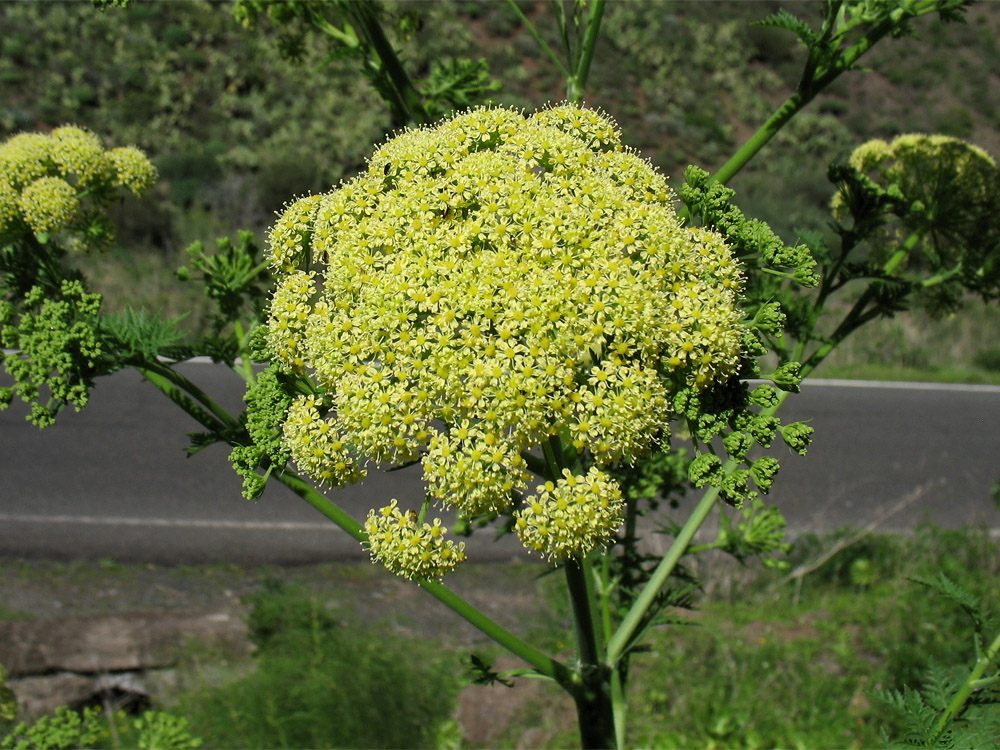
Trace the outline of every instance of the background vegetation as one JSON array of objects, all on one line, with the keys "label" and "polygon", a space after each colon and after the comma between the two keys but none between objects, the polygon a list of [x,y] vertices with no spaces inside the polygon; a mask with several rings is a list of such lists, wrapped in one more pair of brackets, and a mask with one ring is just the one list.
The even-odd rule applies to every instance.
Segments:
[{"label": "background vegetation", "polygon": [[[0,140],[22,130],[45,130],[70,122],[91,128],[109,143],[138,145],[150,154],[162,175],[156,196],[118,207],[119,244],[90,275],[110,310],[125,297],[170,314],[189,313],[188,326],[204,326],[204,304],[194,293],[178,296],[172,275],[192,240],[210,241],[244,227],[262,234],[278,210],[295,195],[324,189],[357,172],[370,150],[390,129],[389,112],[350,60],[330,60],[318,40],[308,38],[297,64],[279,54],[288,43],[267,23],[251,33],[232,20],[230,4],[192,0],[167,3],[140,0],[126,11],[95,12],[88,2],[0,3]],[[606,109],[621,123],[630,144],[675,178],[691,161],[714,169],[794,86],[801,53],[792,35],[751,24],[781,7],[777,2],[673,2],[609,4],[589,85],[588,104]],[[767,221],[789,241],[797,228],[824,229],[831,189],[824,177],[827,165],[869,138],[932,131],[968,138],[995,154],[1000,153],[1000,100],[991,94],[1000,84],[1000,4],[982,3],[969,10],[967,25],[921,24],[920,35],[877,48],[867,60],[874,72],[848,74],[794,121],[733,183],[744,211]],[[487,0],[444,0],[440,2],[386,2],[405,61],[416,78],[448,56],[483,57],[500,86],[495,101],[524,108],[563,98],[562,79],[506,4]],[[993,381],[1000,350],[981,330],[1000,331],[1000,312],[993,308],[933,325],[921,317],[887,321],[837,353],[819,374],[886,373],[869,365],[911,368],[911,377]],[[544,34],[556,34],[543,3],[518,3]]]},{"label": "background vegetation", "polygon": [[[454,718],[459,692],[478,706],[498,710],[487,747],[572,747],[577,741],[572,705],[553,683],[517,679],[514,687],[469,685],[469,653],[491,660],[499,651],[425,597],[413,595],[401,609],[395,587],[366,563],[325,565],[282,570],[228,566],[174,568],[109,563],[6,564],[0,574],[0,592],[11,605],[0,609],[0,620],[47,617],[57,586],[73,588],[64,604],[75,613],[110,612],[124,600],[166,591],[174,607],[184,606],[181,593],[204,602],[239,597],[258,651],[252,658],[193,644],[178,665],[173,689],[159,693],[153,707],[189,720],[188,731],[210,747],[473,747]],[[934,674],[966,675],[974,652],[973,627],[967,615],[913,580],[944,573],[996,613],[1000,602],[1000,547],[984,531],[941,531],[927,526],[911,536],[869,534],[818,564],[844,536],[799,538],[785,574],[753,564],[742,566],[727,557],[699,558],[699,577],[712,583],[692,596],[694,609],[652,632],[648,651],[635,659],[629,747],[757,748],[762,747],[855,748],[882,747],[881,729],[899,738],[903,721],[873,693],[925,685]],[[483,597],[494,597],[525,633],[552,650],[561,650],[570,611],[554,576],[540,576],[542,565],[494,564],[458,574]],[[0,721],[0,738],[10,728]]]},{"label": "background vegetation", "polygon": [[181,697],[175,712],[189,719],[195,732],[214,748],[435,747],[448,725],[460,685],[458,660],[428,639],[402,638],[397,634],[361,626],[304,588],[268,579],[247,602],[251,608],[248,623],[257,652],[253,672],[222,687],[203,687]]}]

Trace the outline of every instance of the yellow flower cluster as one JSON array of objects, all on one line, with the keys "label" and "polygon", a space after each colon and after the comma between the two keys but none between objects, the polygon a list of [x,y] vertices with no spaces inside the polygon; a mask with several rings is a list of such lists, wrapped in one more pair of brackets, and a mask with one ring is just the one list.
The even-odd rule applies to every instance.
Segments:
[{"label": "yellow flower cluster", "polygon": [[128,190],[136,195],[144,195],[152,188],[157,176],[156,170],[152,166],[149,160],[143,152],[137,148],[129,146],[113,148],[106,154],[112,165],[115,176],[115,184]]},{"label": "yellow flower cluster", "polygon": [[320,412],[321,402],[312,396],[301,396],[292,401],[283,428],[284,437],[293,459],[302,470],[322,483],[333,481],[335,477],[341,483],[353,483],[364,477],[365,470],[358,466],[348,450],[334,422],[327,419]]},{"label": "yellow flower cluster", "polygon": [[518,451],[516,442],[505,438],[495,430],[471,426],[467,419],[447,432],[436,432],[430,440],[423,466],[429,494],[433,497],[443,499],[472,516],[499,514],[511,504],[511,491],[523,487],[529,476],[524,469],[524,460]]},{"label": "yellow flower cluster", "polygon": [[132,147],[105,150],[97,136],[81,128],[66,126],[53,130],[50,134],[26,133],[15,135],[0,145],[0,237],[27,231],[39,233],[86,228],[76,223],[93,221],[95,217],[81,209],[81,198],[85,195],[98,204],[107,205],[121,186],[138,195],[148,192],[156,178],[156,170],[142,151]]},{"label": "yellow flower cluster", "polygon": [[293,271],[284,276],[279,275],[274,293],[270,304],[269,323],[266,333],[266,341],[275,359],[297,370],[301,370],[305,366],[299,350],[310,311],[310,302],[315,295],[314,274],[301,271]]},{"label": "yellow flower cluster", "polygon": [[624,521],[624,505],[619,487],[608,475],[593,466],[586,476],[575,476],[567,468],[557,483],[549,482],[537,488],[537,494],[526,498],[523,508],[515,514],[515,531],[526,548],[541,553],[551,560],[564,560],[581,558],[610,539]]},{"label": "yellow flower cluster", "polygon": [[[858,172],[870,177],[883,187],[893,186],[897,194],[909,201],[918,201],[928,221],[938,222],[939,228],[956,219],[956,209],[965,209],[995,200],[994,192],[997,164],[990,154],[976,145],[950,136],[917,134],[904,134],[888,142],[876,139],[864,143],[852,152],[848,164]],[[846,219],[846,204],[842,192],[837,192],[832,199],[832,212],[841,222]],[[964,210],[958,210],[957,217],[960,222]]]},{"label": "yellow flower cluster", "polygon": [[410,579],[423,580],[441,577],[465,560],[464,542],[457,544],[444,538],[447,528],[442,526],[440,519],[434,519],[433,524],[423,523],[419,528],[416,514],[399,510],[395,499],[390,504],[378,510],[370,511],[365,526],[371,555],[393,573]]},{"label": "yellow flower cluster", "polygon": [[84,189],[92,187],[113,178],[111,164],[98,137],[92,133],[77,127],[67,126],[53,130],[49,137],[50,142],[48,155],[57,173],[65,178],[74,180],[78,188]]},{"label": "yellow flower cluster", "polygon": [[512,494],[527,488],[526,452],[552,436],[562,436],[600,465],[634,460],[648,451],[652,435],[669,420],[671,393],[686,385],[701,386],[736,370],[742,338],[737,296],[743,282],[737,262],[719,235],[680,224],[666,180],[647,162],[622,146],[616,125],[602,113],[563,104],[532,115],[502,108],[474,109],[430,128],[405,131],[375,151],[364,174],[323,195],[305,197],[290,205],[270,233],[270,261],[279,280],[268,314],[266,337],[272,360],[311,378],[330,411],[327,417],[344,452],[316,457],[314,432],[285,424],[285,440],[299,467],[319,481],[337,485],[350,481],[366,462],[392,464],[420,460],[431,498],[468,515],[496,514],[511,506]]},{"label": "yellow flower cluster", "polygon": [[32,230],[37,233],[57,231],[70,223],[76,215],[79,208],[79,200],[73,187],[60,177],[41,177],[24,188],[18,200],[18,206],[25,221]]},{"label": "yellow flower cluster", "polygon": [[946,148],[960,146],[962,150],[967,152],[966,160],[982,160],[991,166],[996,167],[996,163],[989,153],[974,144],[949,136],[941,135],[905,134],[897,137],[890,143],[877,139],[870,141],[855,149],[849,160],[850,165],[859,171],[867,173],[882,166],[893,159],[912,160],[916,158],[926,158]]}]

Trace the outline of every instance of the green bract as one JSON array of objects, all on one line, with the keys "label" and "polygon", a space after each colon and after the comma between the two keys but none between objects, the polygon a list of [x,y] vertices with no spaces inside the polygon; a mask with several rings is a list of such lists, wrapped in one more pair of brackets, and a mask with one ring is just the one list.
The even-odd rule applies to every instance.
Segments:
[{"label": "green bract", "polygon": [[[278,279],[265,326],[271,360],[311,380],[315,394],[294,399],[284,423],[284,440],[295,464],[317,481],[337,486],[361,478],[369,465],[421,461],[430,498],[469,516],[493,515],[510,510],[515,495],[528,487],[528,450],[556,436],[586,462],[604,466],[640,458],[671,417],[671,397],[680,387],[699,387],[729,377],[738,367],[743,336],[737,301],[742,279],[737,262],[718,233],[681,226],[665,179],[649,163],[622,147],[615,123],[597,112],[564,104],[529,116],[503,108],[472,110],[431,128],[402,132],[374,153],[364,174],[326,194],[306,197],[290,205],[270,233],[270,259]],[[617,512],[570,509],[573,541],[540,538],[557,525],[533,524],[529,546],[554,558],[578,557],[609,538],[617,529]],[[602,493],[549,491],[543,504],[619,502],[613,480],[586,478],[576,478]]]}]

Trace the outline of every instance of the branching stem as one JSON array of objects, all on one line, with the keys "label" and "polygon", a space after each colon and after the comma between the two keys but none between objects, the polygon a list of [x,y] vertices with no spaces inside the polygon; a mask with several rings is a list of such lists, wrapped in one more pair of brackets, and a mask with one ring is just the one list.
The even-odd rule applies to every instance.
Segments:
[{"label": "branching stem", "polygon": [[935,728],[935,732],[927,746],[932,747],[937,746],[937,741],[953,719],[959,714],[967,702],[986,669],[1000,654],[1000,635],[998,635],[988,648],[978,659],[970,675],[939,718]]},{"label": "branching stem", "polygon": [[[497,643],[532,666],[540,673],[553,679],[568,690],[574,689],[574,676],[569,668],[508,631],[471,604],[437,581],[417,581],[422,588]],[[361,524],[301,478],[287,470],[271,476],[290,489],[361,544],[367,541],[367,536]]]}]

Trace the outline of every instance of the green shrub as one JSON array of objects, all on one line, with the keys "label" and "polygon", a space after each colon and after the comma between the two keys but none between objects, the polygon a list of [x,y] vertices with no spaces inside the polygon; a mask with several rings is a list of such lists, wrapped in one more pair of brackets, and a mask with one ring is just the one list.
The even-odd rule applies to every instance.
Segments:
[{"label": "green shrub", "polygon": [[952,106],[940,114],[937,120],[936,129],[943,134],[959,138],[967,138],[971,136],[975,123],[973,115],[969,110],[962,106]]},{"label": "green shrub", "polygon": [[[960,665],[966,675],[974,654],[968,617],[958,608],[933,595],[911,579],[935,577],[940,570],[995,611],[1000,599],[1000,549],[983,529],[944,530],[926,526],[913,535],[871,534],[844,548],[795,583],[778,578],[773,571],[731,566],[728,560],[709,577],[732,576],[732,586],[705,595],[696,612],[657,629],[648,640],[649,651],[635,658],[629,709],[629,747],[753,748],[758,747],[858,748],[883,747],[882,730],[898,738],[905,730],[903,718],[873,694],[925,684],[929,664]],[[801,536],[789,558],[793,569],[814,561],[851,533]],[[560,710],[554,698],[547,709],[537,705],[526,709],[536,724]],[[544,747],[567,747],[576,741],[569,729],[544,741]],[[503,741],[516,745],[523,731],[516,719]]]},{"label": "green shrub", "polygon": [[975,354],[973,360],[973,364],[977,367],[987,370],[991,370],[1000,371],[1000,348],[990,348],[981,351]]},{"label": "green shrub", "polygon": [[344,624],[337,614],[298,589],[275,584],[267,586],[254,598],[249,622],[252,638],[259,647],[256,672],[232,685],[187,697],[176,713],[189,717],[193,733],[204,737],[206,746],[222,748],[431,747],[452,713],[459,683],[447,657],[425,640],[415,641],[368,625],[362,629]]}]

